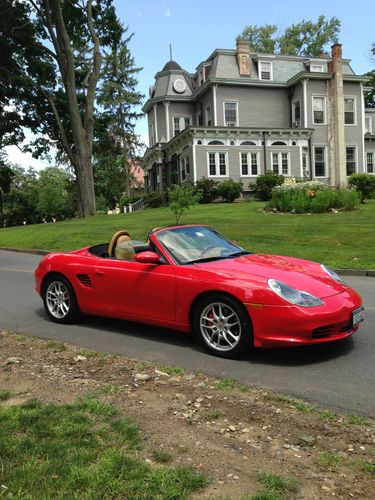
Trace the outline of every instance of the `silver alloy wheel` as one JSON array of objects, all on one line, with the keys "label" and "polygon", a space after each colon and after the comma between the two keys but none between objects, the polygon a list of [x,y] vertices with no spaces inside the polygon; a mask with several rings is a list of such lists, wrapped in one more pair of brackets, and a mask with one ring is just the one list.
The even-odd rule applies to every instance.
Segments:
[{"label": "silver alloy wheel", "polygon": [[62,319],[66,317],[69,312],[71,303],[70,299],[69,292],[65,284],[60,281],[52,281],[48,286],[46,293],[46,302],[49,313],[56,319]]},{"label": "silver alloy wheel", "polygon": [[230,351],[238,344],[241,338],[242,329],[240,320],[238,315],[233,308],[222,302],[213,302],[204,308],[200,316],[200,329],[206,343],[213,349],[219,351]]}]

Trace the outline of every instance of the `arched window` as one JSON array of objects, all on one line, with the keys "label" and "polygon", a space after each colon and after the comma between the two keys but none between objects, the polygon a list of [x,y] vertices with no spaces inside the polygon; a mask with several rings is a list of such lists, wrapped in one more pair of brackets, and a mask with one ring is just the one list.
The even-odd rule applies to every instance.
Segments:
[{"label": "arched window", "polygon": [[271,144],[272,146],[276,145],[280,146],[281,145],[285,145],[283,146],[287,145],[285,142],[281,141],[276,141]]},{"label": "arched window", "polygon": [[243,145],[250,145],[255,146],[256,144],[255,142],[251,141],[244,141],[240,144]]},{"label": "arched window", "polygon": [[200,140],[198,140],[197,143],[198,145],[202,145],[202,141]]},{"label": "arched window", "polygon": [[224,145],[224,143],[220,141],[216,140],[212,140],[214,141],[211,141],[207,144],[210,145]]}]

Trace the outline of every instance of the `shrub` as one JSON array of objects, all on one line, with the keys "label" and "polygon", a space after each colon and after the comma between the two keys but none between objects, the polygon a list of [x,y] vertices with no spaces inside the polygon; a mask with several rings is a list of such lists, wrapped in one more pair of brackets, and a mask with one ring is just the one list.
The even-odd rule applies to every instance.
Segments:
[{"label": "shrub", "polygon": [[284,180],[283,176],[278,174],[271,171],[267,171],[266,173],[258,176],[256,180],[255,187],[255,191],[258,198],[263,201],[267,201],[271,199],[272,194],[272,190],[275,186],[283,184]]},{"label": "shrub", "polygon": [[243,188],[243,182],[236,182],[232,179],[228,179],[228,180],[221,182],[218,186],[217,190],[219,195],[227,202],[232,202],[240,196],[242,192]]},{"label": "shrub", "polygon": [[338,203],[337,208],[347,211],[351,211],[359,207],[361,201],[361,197],[359,192],[348,189],[343,189],[339,192]]},{"label": "shrub", "polygon": [[145,202],[148,208],[157,208],[163,206],[163,197],[161,193],[159,192],[154,192],[144,197],[145,198]]},{"label": "shrub", "polygon": [[368,174],[355,174],[350,175],[349,181],[349,185],[355,187],[360,194],[361,199],[361,203],[364,203],[365,199],[372,197],[375,191],[375,176]]},{"label": "shrub", "polygon": [[178,224],[181,216],[183,212],[187,210],[192,206],[198,203],[200,197],[200,193],[194,194],[194,188],[190,186],[175,186],[168,191],[169,197],[169,208],[174,214],[176,218],[176,224]]},{"label": "shrub", "polygon": [[338,208],[346,211],[353,210],[359,205],[359,194],[355,191],[348,189],[343,189],[338,191],[318,181],[296,182],[289,181],[279,186],[277,186],[273,189],[271,199],[267,205],[267,208],[276,209],[282,212],[287,212],[304,213],[308,212],[319,213],[326,212],[334,208]]},{"label": "shrub", "polygon": [[195,186],[195,195],[199,192],[201,196],[199,203],[212,203],[218,197],[218,193],[217,188],[218,182],[214,180],[203,177],[203,178],[196,181]]}]

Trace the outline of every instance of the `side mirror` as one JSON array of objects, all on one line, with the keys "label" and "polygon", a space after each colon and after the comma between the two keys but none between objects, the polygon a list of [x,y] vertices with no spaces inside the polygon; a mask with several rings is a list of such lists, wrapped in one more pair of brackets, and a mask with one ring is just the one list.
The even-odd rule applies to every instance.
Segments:
[{"label": "side mirror", "polygon": [[159,255],[154,252],[150,251],[145,251],[139,253],[134,256],[135,261],[140,263],[147,264],[158,264],[160,263],[160,259]]}]

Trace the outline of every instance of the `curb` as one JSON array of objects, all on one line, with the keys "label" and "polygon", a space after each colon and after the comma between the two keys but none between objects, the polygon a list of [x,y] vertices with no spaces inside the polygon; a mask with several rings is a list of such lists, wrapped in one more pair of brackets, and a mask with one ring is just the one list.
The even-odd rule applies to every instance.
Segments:
[{"label": "curb", "polygon": [[[346,276],[369,277],[375,277],[375,270],[345,269],[334,269],[339,275]],[[42,250],[36,250],[20,249],[12,248],[0,247],[0,250],[13,252],[20,253],[39,255],[43,256],[53,252],[46,251]]]},{"label": "curb", "polygon": [[20,249],[3,247],[0,247],[0,250],[12,252],[29,254],[38,255],[46,255],[52,252],[41,250]]}]

